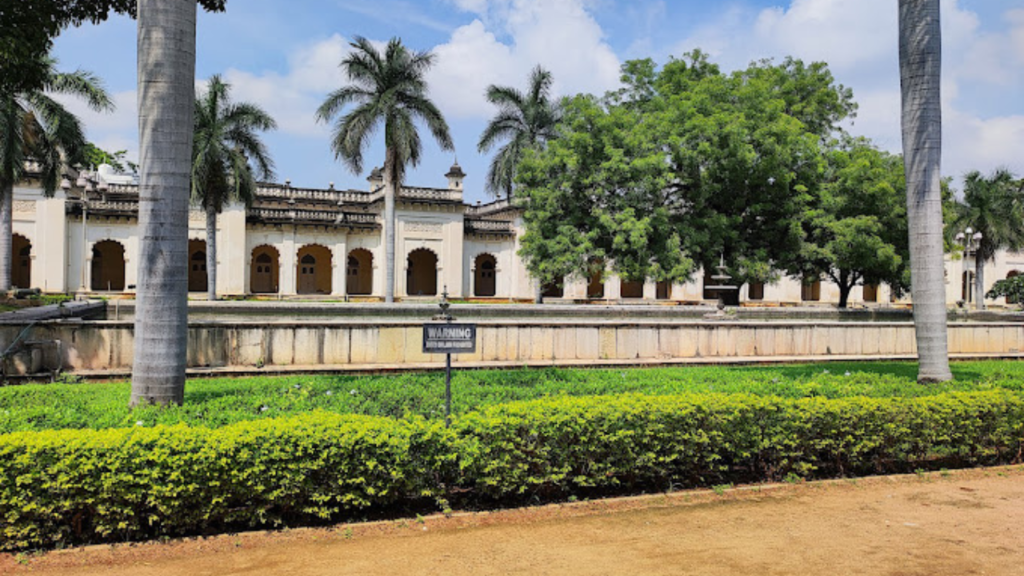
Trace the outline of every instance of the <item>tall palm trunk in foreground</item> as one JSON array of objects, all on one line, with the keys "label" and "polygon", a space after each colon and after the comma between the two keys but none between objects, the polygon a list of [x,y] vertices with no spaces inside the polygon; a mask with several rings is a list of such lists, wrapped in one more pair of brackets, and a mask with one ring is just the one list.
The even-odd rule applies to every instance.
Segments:
[{"label": "tall palm trunk in foreground", "polygon": [[131,403],[181,404],[184,398],[187,334],[187,242],[194,104],[196,0],[138,0],[139,152],[140,156],[139,217],[140,243]]},{"label": "tall palm trunk in foreground", "polygon": [[952,379],[948,358],[944,271],[943,225],[940,180],[941,142],[941,111],[940,88],[941,64],[940,0],[899,0],[899,59],[902,101],[902,135],[905,165],[913,307],[919,362],[918,381],[923,382],[938,382]]},{"label": "tall palm trunk in foreground", "polygon": [[[0,183],[0,216],[0,254],[8,255],[12,254],[13,212],[13,184],[3,179]],[[13,258],[9,257],[0,264],[0,292],[5,292],[11,289],[12,283],[12,268]]]}]

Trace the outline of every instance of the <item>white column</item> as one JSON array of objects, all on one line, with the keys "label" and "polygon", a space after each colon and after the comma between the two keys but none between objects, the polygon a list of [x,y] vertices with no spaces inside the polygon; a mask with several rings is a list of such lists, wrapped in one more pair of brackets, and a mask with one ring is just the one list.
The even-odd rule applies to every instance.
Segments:
[{"label": "white column", "polygon": [[344,297],[347,293],[347,259],[348,255],[347,244],[347,236],[342,236],[334,245],[332,249],[332,295]]},{"label": "white column", "polygon": [[297,248],[295,240],[295,231],[293,227],[292,234],[285,235],[280,249],[279,276],[279,289],[278,293],[282,295],[297,295],[296,260],[296,252]]},{"label": "white column", "polygon": [[643,294],[642,296],[644,300],[656,300],[657,294],[657,284],[653,279],[648,279],[644,281],[643,290]]}]

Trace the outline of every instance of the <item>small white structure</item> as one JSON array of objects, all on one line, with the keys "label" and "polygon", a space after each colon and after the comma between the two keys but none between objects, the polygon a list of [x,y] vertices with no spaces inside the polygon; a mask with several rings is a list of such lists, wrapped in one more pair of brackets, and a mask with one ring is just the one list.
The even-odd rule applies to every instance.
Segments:
[{"label": "small white structure", "polygon": [[[379,169],[370,174],[368,190],[294,188],[289,184],[260,184],[253,206],[229,205],[218,218],[218,293],[224,296],[322,297],[336,299],[379,299],[384,295],[383,212],[384,186]],[[73,180],[67,179],[53,197],[46,197],[32,176],[14,188],[13,280],[16,287],[37,287],[47,292],[132,294],[137,279],[139,240],[137,228],[138,192],[134,177],[115,174],[105,165],[94,174],[81,173]],[[456,163],[446,175],[447,188],[405,186],[398,195],[396,215],[396,296],[403,299],[436,298],[446,286],[450,297],[530,301],[538,290],[518,253],[524,229],[520,211],[504,200],[473,206],[463,202],[463,171]],[[563,285],[544,287],[545,298],[567,301],[712,302],[715,295],[703,289],[703,275],[698,273],[689,284],[623,281],[610,273],[601,278],[569,278]],[[748,284],[739,288],[739,302],[749,305],[835,304],[839,289],[828,281],[805,282],[787,277],[772,285]],[[197,293],[207,291],[205,214],[196,209],[190,214],[189,289]],[[998,280],[1024,271],[1024,254],[1001,253],[986,268],[986,290]],[[947,259],[947,301],[974,300],[973,286],[965,286],[963,261]],[[885,306],[895,302],[887,286],[857,286],[850,295],[849,305]]]}]

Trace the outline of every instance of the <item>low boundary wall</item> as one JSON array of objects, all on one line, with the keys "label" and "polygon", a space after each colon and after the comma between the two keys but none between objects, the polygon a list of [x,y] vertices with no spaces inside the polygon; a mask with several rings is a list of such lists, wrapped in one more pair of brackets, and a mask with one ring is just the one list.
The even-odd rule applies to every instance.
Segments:
[{"label": "low boundary wall", "polygon": [[[477,352],[458,356],[459,362],[535,362],[637,361],[654,363],[685,358],[805,357],[826,359],[847,356],[905,356],[917,353],[912,323],[771,321],[767,322],[703,321],[682,322],[650,321],[494,321],[479,321]],[[338,365],[393,365],[443,362],[444,356],[422,353],[422,322],[380,321],[371,323],[350,321],[267,323],[191,323],[187,357],[189,368]],[[50,370],[59,366],[68,371],[123,370],[131,367],[133,348],[133,325],[129,322],[40,323],[31,328],[32,341],[61,341],[51,348],[44,363]],[[950,323],[949,348],[951,354],[1011,355],[1020,353],[1024,345],[1024,325],[1012,323],[971,323]],[[0,326],[0,345],[11,342],[25,326]]]}]

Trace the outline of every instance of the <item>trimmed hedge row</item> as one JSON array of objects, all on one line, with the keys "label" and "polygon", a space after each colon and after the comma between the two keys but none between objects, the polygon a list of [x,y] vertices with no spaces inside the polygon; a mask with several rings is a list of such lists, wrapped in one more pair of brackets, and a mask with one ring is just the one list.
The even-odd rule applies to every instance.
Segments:
[{"label": "trimmed hedge row", "polygon": [[984,391],[915,398],[789,399],[749,395],[622,396],[594,398],[554,398],[495,406],[459,417],[450,429],[421,418],[401,420],[316,412],[293,418],[246,422],[215,429],[182,426],[91,431],[24,432],[0,435],[0,549],[11,550],[336,520],[353,511],[465,494],[492,499],[565,496],[589,491],[707,485],[730,481],[775,480],[792,473],[807,477],[899,471],[941,463],[946,466],[1019,462],[1024,444],[1024,397],[1007,391]]}]

